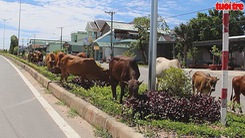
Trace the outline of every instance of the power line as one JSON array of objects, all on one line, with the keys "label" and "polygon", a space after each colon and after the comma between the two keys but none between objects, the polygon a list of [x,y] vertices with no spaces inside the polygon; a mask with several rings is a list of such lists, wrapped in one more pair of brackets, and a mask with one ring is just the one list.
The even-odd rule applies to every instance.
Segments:
[{"label": "power line", "polygon": [[[195,13],[208,10],[216,8],[214,7],[209,7],[211,8],[202,9],[190,12],[186,13],[180,14],[175,15],[166,17],[165,19],[176,17],[181,16],[183,16]],[[241,0],[237,0],[239,1],[233,1],[236,2],[241,2]]]},{"label": "power line", "polygon": [[165,19],[171,18],[175,17],[182,16],[195,13],[208,10],[215,8],[213,7],[211,8],[210,8],[199,10],[186,13],[175,15],[166,17]]}]

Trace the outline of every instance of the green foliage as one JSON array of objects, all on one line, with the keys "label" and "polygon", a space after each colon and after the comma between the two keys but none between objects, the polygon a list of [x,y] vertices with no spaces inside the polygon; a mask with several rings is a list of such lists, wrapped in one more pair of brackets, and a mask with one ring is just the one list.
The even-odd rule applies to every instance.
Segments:
[{"label": "green foliage", "polygon": [[96,128],[95,132],[95,136],[101,138],[114,138],[112,136],[107,130],[100,127],[99,127],[97,128]]},{"label": "green foliage", "polygon": [[78,116],[78,112],[73,108],[70,108],[68,112],[68,117],[73,118],[77,116]]},{"label": "green foliage", "polygon": [[[150,20],[150,16],[146,16],[142,17],[138,17],[134,19],[134,25],[138,30],[139,37],[137,41],[132,44],[131,43],[131,47],[140,50],[143,58],[143,62],[146,63],[148,62],[146,52],[146,50],[148,46],[149,42],[149,38]],[[158,26],[158,30],[162,30],[168,32],[170,31],[169,27],[165,21],[162,17],[159,17],[158,23],[157,28]]]},{"label": "green foliage", "polygon": [[[18,39],[14,34],[12,37],[11,35],[11,40],[9,52],[10,54],[14,54],[14,50],[16,46],[18,48]],[[16,51],[15,49],[15,53],[18,53]],[[17,49],[17,50],[18,50],[19,49]]]},{"label": "green foliage", "polygon": [[18,47],[14,47],[13,54],[16,55],[18,54],[18,50],[19,48]]},{"label": "green foliage", "polygon": [[182,57],[184,62],[186,61],[187,57],[187,55],[188,49],[192,47],[193,37],[193,32],[191,26],[187,24],[187,25],[182,23],[179,27],[175,27],[174,32],[175,30],[176,35],[178,36],[176,42],[177,40],[178,49],[177,51],[182,54],[181,55]]},{"label": "green foliage", "polygon": [[133,58],[137,57],[136,56],[132,51],[128,50],[124,52],[123,51],[122,55]]},{"label": "green foliage", "polygon": [[219,65],[219,61],[221,56],[222,55],[221,50],[218,49],[216,45],[213,45],[212,48],[212,50],[210,51],[213,55],[213,65],[215,62],[215,55],[218,59],[217,58],[218,61],[218,63]]},{"label": "green foliage", "polygon": [[160,90],[165,90],[172,95],[180,97],[187,97],[191,96],[192,87],[191,84],[191,80],[190,75],[187,74],[184,70],[172,67],[168,68],[170,69],[165,70],[162,77],[159,81],[159,86]]},{"label": "green foliage", "polygon": [[[178,47],[180,48],[176,51],[181,53],[180,55],[184,62],[185,62],[187,56],[186,54],[188,51],[192,46],[192,42],[197,41],[210,40],[221,39],[222,37],[222,11],[213,10],[209,10],[209,12],[207,13],[197,13],[197,16],[189,21],[185,24],[181,24],[177,27],[175,27],[174,32],[175,32],[177,36],[177,40],[176,40]],[[244,12],[242,11],[230,11],[229,30],[230,35],[233,36],[243,35],[245,31],[245,25],[244,18],[245,20]],[[240,44],[239,44],[235,47],[230,47],[231,51],[235,50],[242,51],[243,47],[242,43]]]},{"label": "green foliage", "polygon": [[192,60],[193,64],[195,64],[197,56],[198,56],[198,51],[197,47],[193,47],[189,49],[187,54],[187,58],[191,60]]}]

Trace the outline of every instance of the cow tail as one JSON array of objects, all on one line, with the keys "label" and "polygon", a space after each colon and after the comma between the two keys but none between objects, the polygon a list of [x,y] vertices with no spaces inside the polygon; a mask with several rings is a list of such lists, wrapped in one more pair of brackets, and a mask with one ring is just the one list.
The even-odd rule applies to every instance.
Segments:
[{"label": "cow tail", "polygon": [[230,99],[231,102],[233,98],[233,82],[232,85],[232,91]]}]

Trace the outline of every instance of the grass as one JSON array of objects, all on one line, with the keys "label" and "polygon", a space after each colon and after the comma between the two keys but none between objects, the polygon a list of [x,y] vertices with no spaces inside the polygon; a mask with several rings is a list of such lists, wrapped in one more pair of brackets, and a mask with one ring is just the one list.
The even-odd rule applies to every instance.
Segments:
[{"label": "grass", "polygon": [[112,138],[112,135],[106,130],[102,128],[96,128],[95,132],[95,136],[101,138]]},{"label": "grass", "polygon": [[[232,113],[227,113],[227,126],[222,126],[219,122],[212,124],[202,124],[186,123],[178,122],[167,120],[142,120],[135,118],[129,119],[130,112],[126,112],[125,114],[123,105],[119,104],[118,99],[116,102],[112,97],[111,91],[110,87],[102,87],[96,86],[88,90],[86,90],[79,86],[70,83],[65,84],[71,88],[70,92],[71,92],[96,106],[103,111],[117,118],[121,121],[129,125],[135,124],[133,125],[138,127],[147,137],[153,137],[157,136],[162,131],[177,133],[178,137],[183,136],[206,137],[218,137],[222,136],[231,137],[245,137],[245,116],[241,115],[237,115]],[[29,65],[38,70],[38,72],[46,74],[47,78],[56,80],[58,78],[49,73],[44,67],[39,67],[31,63],[27,62],[15,57],[16,56],[10,56],[20,60],[24,63]],[[145,92],[147,86],[141,84],[139,91],[141,93]],[[72,116],[77,115],[77,110],[71,109],[68,114]],[[117,87],[117,94],[119,100],[119,94],[121,88]],[[107,136],[107,134],[103,134],[105,130],[102,130],[101,134]]]},{"label": "grass", "polygon": [[71,118],[73,118],[77,116],[78,116],[78,112],[73,108],[70,108],[68,112],[68,115],[67,116]]},{"label": "grass", "polygon": [[66,106],[65,102],[62,101],[58,101],[54,104],[61,106]]}]

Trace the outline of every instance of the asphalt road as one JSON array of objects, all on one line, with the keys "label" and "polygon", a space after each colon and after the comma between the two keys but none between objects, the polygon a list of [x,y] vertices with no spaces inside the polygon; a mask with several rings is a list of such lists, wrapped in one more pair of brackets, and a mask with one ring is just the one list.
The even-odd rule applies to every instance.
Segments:
[{"label": "asphalt road", "polygon": [[[222,71],[218,70],[219,71],[207,69],[183,69],[187,72],[189,72],[191,70],[190,74],[191,76],[197,71],[202,71],[206,73],[210,73],[211,76],[215,76],[219,78],[220,79],[217,83],[215,92],[212,93],[212,96],[219,97],[221,97],[222,77]],[[227,101],[229,105],[232,88],[231,84],[233,76],[245,75],[245,72],[243,71],[228,71],[228,90]],[[145,84],[148,84],[148,77],[149,71],[147,66],[139,66],[140,74],[141,74],[139,80],[141,81],[143,80]],[[241,97],[241,103],[243,111],[244,113],[245,111],[245,98],[242,94]],[[108,68],[108,64],[103,62],[102,67],[107,68]],[[233,94],[234,96],[234,91]]]},{"label": "asphalt road", "polygon": [[[0,54],[0,119],[0,137],[9,138],[64,138],[93,137],[93,130],[89,130],[83,125],[87,123],[77,119],[72,122],[73,126],[77,126],[76,130],[80,131],[83,130],[82,132],[77,132],[65,121],[70,119],[63,119],[61,116],[65,117],[65,115],[61,115],[57,113],[65,114],[63,111],[55,111],[53,107],[40,95],[37,89],[34,87],[39,87],[40,84],[32,85],[35,80],[24,76],[18,68],[14,66],[10,63],[4,58]],[[57,107],[63,110],[66,107]],[[51,97],[50,94],[45,97]],[[74,122],[78,120],[80,122]]]}]

